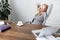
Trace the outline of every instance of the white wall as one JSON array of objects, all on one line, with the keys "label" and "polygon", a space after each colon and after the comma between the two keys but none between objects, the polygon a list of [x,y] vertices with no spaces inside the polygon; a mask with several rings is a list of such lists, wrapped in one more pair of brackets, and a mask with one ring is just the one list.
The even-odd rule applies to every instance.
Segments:
[{"label": "white wall", "polygon": [[0,1],[1,3],[1,0]]},{"label": "white wall", "polygon": [[[11,20],[19,20],[17,21],[22,20],[23,22],[30,21],[32,19],[34,14],[36,10],[36,5],[33,0],[13,0],[15,1],[11,0],[11,3],[13,11],[14,12],[13,15],[14,18],[13,19],[11,15]],[[14,15],[15,15],[15,16],[14,17]],[[17,17],[17,18],[16,19],[16,17]]]},{"label": "white wall", "polygon": [[[17,21],[22,20],[23,22],[32,20],[33,17],[35,13],[37,5],[37,3],[52,3],[53,5],[53,9],[51,13],[51,14],[47,20],[46,25],[50,25],[55,26],[60,25],[60,7],[59,3],[60,5],[60,0],[11,0],[11,5],[13,10],[12,13],[13,11],[13,16],[11,16],[11,20],[17,20]],[[15,19],[13,19],[13,18],[14,18]]]}]

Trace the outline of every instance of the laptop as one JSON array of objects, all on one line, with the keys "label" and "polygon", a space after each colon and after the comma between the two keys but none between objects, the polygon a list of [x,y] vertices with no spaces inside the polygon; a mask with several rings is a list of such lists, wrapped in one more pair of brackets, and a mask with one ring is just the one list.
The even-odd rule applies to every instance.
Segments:
[{"label": "laptop", "polygon": [[58,27],[47,27],[45,28],[44,28],[36,30],[32,30],[32,32],[36,37],[47,36],[51,35],[57,32],[60,28]]},{"label": "laptop", "polygon": [[37,38],[39,36],[41,29],[37,29],[39,30],[32,30],[32,32]]}]

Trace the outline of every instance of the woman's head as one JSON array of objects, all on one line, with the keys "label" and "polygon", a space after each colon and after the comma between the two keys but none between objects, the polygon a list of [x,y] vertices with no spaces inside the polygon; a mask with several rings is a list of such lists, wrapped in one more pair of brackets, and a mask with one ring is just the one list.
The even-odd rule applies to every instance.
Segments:
[{"label": "woman's head", "polygon": [[48,8],[48,5],[46,4],[42,4],[44,5],[40,5],[39,10],[41,12],[46,12]]}]

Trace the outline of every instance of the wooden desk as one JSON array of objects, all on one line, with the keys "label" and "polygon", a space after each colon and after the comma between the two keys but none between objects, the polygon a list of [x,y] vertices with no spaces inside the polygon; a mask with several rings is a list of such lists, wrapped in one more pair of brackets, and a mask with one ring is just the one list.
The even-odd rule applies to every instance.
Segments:
[{"label": "wooden desk", "polygon": [[0,40],[37,40],[34,38],[36,38],[31,31],[37,29],[41,29],[41,28],[46,26],[32,24],[26,24],[21,27],[16,26],[16,24],[10,24],[11,28],[12,29],[6,30],[8,31],[2,32],[0,34]]}]

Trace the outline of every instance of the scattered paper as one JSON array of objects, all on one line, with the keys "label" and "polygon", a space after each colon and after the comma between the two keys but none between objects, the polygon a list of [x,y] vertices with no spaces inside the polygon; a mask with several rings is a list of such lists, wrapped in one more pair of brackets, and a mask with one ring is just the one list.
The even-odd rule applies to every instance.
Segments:
[{"label": "scattered paper", "polygon": [[44,37],[39,37],[41,38],[37,37],[36,40],[48,40]]},{"label": "scattered paper", "polygon": [[6,24],[4,22],[4,21],[0,21],[0,25]]}]

